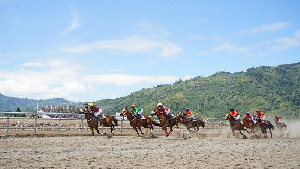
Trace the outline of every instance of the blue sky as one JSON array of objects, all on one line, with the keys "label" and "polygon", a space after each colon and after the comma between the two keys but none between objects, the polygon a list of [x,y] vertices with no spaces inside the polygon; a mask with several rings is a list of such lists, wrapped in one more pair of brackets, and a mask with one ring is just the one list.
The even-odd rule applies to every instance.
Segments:
[{"label": "blue sky", "polygon": [[180,79],[187,79],[197,76],[208,76],[219,71],[237,72],[244,71],[251,67],[266,66],[276,66],[282,64],[296,63],[300,61],[300,1],[295,0],[279,1],[262,0],[228,1],[204,1],[200,0],[180,1],[155,0],[151,1],[136,1],[130,0],[112,1],[90,0],[92,1],[48,0],[39,1],[33,0],[0,0],[0,93],[8,96],[38,99],[54,98],[59,97],[74,101],[92,101],[108,98],[115,98],[127,95],[134,91],[155,86],[159,84],[171,84]]}]

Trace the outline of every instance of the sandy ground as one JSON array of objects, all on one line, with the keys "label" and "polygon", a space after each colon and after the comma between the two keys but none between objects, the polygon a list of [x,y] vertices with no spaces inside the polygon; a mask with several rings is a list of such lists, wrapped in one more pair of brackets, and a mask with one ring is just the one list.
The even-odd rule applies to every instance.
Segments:
[{"label": "sandy ground", "polygon": [[27,135],[0,136],[0,168],[300,168],[300,138],[299,127],[295,132],[291,132],[283,137],[279,137],[279,132],[274,130],[274,138],[259,138],[249,137],[249,139],[232,138],[229,127],[221,130],[211,130],[205,129],[193,134],[178,130],[174,131],[171,136],[166,138],[161,131],[157,131],[153,137],[149,131],[142,138],[138,138],[133,132],[128,130],[123,134],[117,134],[111,137],[100,135],[93,137],[88,133],[76,136],[72,135],[48,136],[40,132],[37,136]]}]

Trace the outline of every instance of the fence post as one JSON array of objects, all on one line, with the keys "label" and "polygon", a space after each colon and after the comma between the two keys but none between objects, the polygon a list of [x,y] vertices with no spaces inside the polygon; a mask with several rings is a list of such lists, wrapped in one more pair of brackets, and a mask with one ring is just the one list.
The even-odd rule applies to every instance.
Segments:
[{"label": "fence post", "polygon": [[59,122],[58,127],[59,125],[58,133],[60,136],[61,132],[61,117],[60,115]]},{"label": "fence post", "polygon": [[123,131],[123,122],[124,118],[123,116],[121,122],[121,127],[120,132],[122,135]]},{"label": "fence post", "polygon": [[37,115],[35,115],[34,118],[34,135],[36,135],[37,127]]},{"label": "fence post", "polygon": [[7,127],[6,136],[10,135],[9,134],[9,113],[7,116]]},{"label": "fence post", "polygon": [[81,135],[83,135],[83,128],[84,130],[83,123],[83,118],[81,118]]}]

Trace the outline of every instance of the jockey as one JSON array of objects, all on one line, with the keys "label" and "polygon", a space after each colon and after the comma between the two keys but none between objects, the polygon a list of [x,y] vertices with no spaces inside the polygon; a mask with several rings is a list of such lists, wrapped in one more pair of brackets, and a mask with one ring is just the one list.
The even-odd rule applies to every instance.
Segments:
[{"label": "jockey", "polygon": [[192,121],[193,121],[194,117],[194,115],[193,115],[191,110],[189,108],[185,108],[186,110],[186,114],[188,118]]},{"label": "jockey", "polygon": [[280,123],[282,119],[282,117],[277,115],[276,113],[275,116],[274,120]]},{"label": "jockey", "polygon": [[133,114],[134,115],[139,119],[143,118],[142,117],[143,109],[136,107],[136,105],[134,104],[131,105],[131,110],[130,110]]},{"label": "jockey", "polygon": [[88,104],[90,107],[90,109],[93,115],[98,118],[105,118],[103,112],[104,111],[97,106],[94,106],[93,103],[88,103]]},{"label": "jockey", "polygon": [[245,118],[247,118],[253,122],[255,124],[256,123],[253,119],[253,118],[249,112],[246,112],[246,114]]},{"label": "jockey", "polygon": [[206,124],[209,120],[207,115],[204,120],[204,121]]},{"label": "jockey", "polygon": [[229,114],[234,117],[234,118],[236,121],[240,121],[240,115],[236,110],[232,109],[230,109],[230,113]]},{"label": "jockey", "polygon": [[170,109],[163,106],[162,103],[158,103],[157,106],[159,109],[163,110],[163,115],[165,116],[170,120],[171,119],[170,114]]},{"label": "jockey", "polygon": [[264,123],[265,119],[265,116],[263,112],[261,112],[258,108],[256,111],[257,113],[256,114],[258,118],[258,122],[259,124]]}]

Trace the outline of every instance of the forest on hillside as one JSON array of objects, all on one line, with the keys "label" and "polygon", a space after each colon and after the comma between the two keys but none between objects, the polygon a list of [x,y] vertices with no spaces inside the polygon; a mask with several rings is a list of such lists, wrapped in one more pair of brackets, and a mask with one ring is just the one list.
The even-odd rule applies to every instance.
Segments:
[{"label": "forest on hillside", "polygon": [[[158,85],[153,88],[147,88],[134,92],[127,96],[114,99],[106,99],[93,102],[104,109],[106,114],[114,114],[121,111],[125,106],[129,106],[134,103],[139,107],[144,109],[144,114],[149,114],[154,107],[159,103],[163,103],[165,106],[170,108],[172,113],[176,114],[188,107],[198,117],[209,117],[224,118],[225,113],[231,108],[236,109],[239,113],[243,114],[247,112],[255,113],[255,109],[260,109],[266,113],[267,118],[272,120],[275,113],[286,118],[292,118],[299,117],[300,105],[300,62],[298,63],[281,65],[274,67],[266,66],[262,66],[254,68],[250,68],[244,72],[231,73],[225,72],[219,72],[207,77],[198,76],[189,80],[179,80],[173,84],[163,85]],[[23,111],[36,111],[36,105],[38,101],[40,105],[64,105],[76,104],[81,105],[84,103],[74,103],[61,98],[50,99],[46,100],[38,100],[23,98],[8,97],[0,94],[0,111],[15,111],[18,107]]]},{"label": "forest on hillside", "polygon": [[250,68],[245,72],[230,73],[226,72],[219,72],[207,77],[197,77],[184,81],[180,80],[171,85],[158,85],[157,87],[144,89],[134,92],[127,96],[114,99],[109,99],[99,100],[94,103],[100,106],[105,106],[105,112],[113,114],[122,110],[125,106],[129,106],[134,103],[139,107],[144,109],[144,114],[149,114],[156,105],[159,102],[170,108],[172,113],[177,113],[184,110],[186,107],[190,108],[195,115],[199,117],[210,117],[223,118],[225,114],[232,107],[242,114],[246,112],[255,113],[255,109],[260,109],[266,113],[266,117],[272,119],[275,113],[286,118],[299,117],[300,103],[300,61],[299,63],[280,65],[275,67],[263,66],[255,68]]}]

